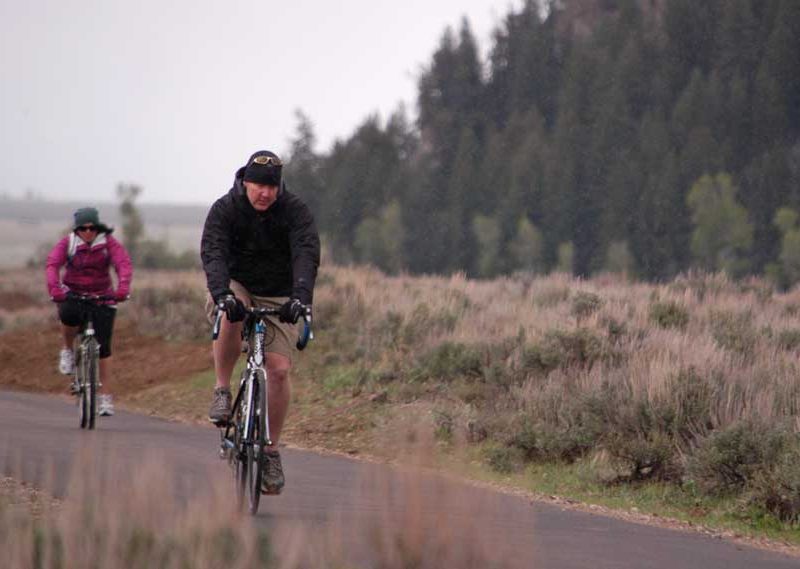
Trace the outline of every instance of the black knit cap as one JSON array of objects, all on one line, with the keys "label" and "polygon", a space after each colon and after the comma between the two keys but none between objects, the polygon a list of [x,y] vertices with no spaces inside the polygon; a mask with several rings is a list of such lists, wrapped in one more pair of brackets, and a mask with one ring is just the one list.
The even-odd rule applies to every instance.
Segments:
[{"label": "black knit cap", "polygon": [[264,185],[280,186],[281,182],[282,168],[282,163],[280,159],[277,155],[270,151],[263,150],[255,153],[249,158],[243,176],[243,181],[251,182]]}]

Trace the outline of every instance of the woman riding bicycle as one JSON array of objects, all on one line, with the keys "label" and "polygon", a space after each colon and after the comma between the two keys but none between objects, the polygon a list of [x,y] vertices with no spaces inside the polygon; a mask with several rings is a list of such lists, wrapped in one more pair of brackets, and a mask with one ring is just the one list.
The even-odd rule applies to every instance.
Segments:
[{"label": "woman riding bicycle", "polygon": [[[114,319],[116,314],[116,303],[129,299],[132,267],[129,255],[124,246],[111,235],[113,229],[100,222],[97,208],[87,207],[75,211],[72,232],[60,240],[47,257],[46,270],[48,290],[52,300],[58,304],[58,312],[62,330],[63,344],[59,360],[59,372],[69,376],[74,370],[73,343],[83,319],[83,307],[79,302],[70,298],[70,294],[114,297],[115,301],[101,301],[94,311],[92,318],[100,348],[100,375],[102,383],[98,412],[102,417],[115,414],[110,392],[111,376],[111,345]],[[112,265],[116,273],[118,284],[115,292],[110,272]],[[60,270],[66,266],[62,280]]]}]

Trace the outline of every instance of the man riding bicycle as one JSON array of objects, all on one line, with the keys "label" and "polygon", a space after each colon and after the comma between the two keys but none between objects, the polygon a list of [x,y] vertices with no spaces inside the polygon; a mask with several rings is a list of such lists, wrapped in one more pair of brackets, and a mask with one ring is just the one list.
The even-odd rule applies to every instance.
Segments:
[{"label": "man riding bicycle", "polygon": [[227,317],[222,321],[219,336],[213,343],[216,384],[208,419],[216,424],[224,426],[231,418],[231,376],[241,351],[242,322],[248,306],[280,308],[280,318],[271,318],[273,334],[267,338],[266,352],[268,415],[272,445],[262,455],[265,459],[262,492],[279,495],[284,485],[284,476],[277,446],[290,401],[289,373],[295,353],[295,326],[306,307],[311,307],[313,290],[320,259],[320,241],[313,217],[308,207],[296,196],[288,191],[282,181],[282,162],[273,152],[257,151],[236,173],[233,187],[213,204],[206,218],[201,243],[201,256],[209,293],[207,308],[210,317],[217,305],[223,304]]}]

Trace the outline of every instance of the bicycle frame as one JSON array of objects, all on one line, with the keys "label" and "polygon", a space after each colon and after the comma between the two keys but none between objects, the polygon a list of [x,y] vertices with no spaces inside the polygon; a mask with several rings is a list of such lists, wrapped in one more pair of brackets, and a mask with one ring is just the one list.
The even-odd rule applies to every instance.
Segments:
[{"label": "bicycle frame", "polygon": [[96,420],[96,404],[97,392],[101,385],[99,370],[99,343],[97,342],[93,319],[94,313],[97,303],[107,300],[113,300],[113,297],[88,295],[75,295],[70,297],[83,305],[85,311],[74,343],[75,365],[75,394],[78,400],[79,414],[79,424],[81,428],[94,429]]},{"label": "bicycle frame", "polygon": [[[231,421],[220,429],[220,458],[228,460],[234,471],[239,508],[243,507],[245,491],[249,499],[248,506],[251,514],[256,514],[259,505],[263,472],[261,456],[265,448],[273,445],[269,428],[268,405],[268,372],[266,368],[265,338],[268,327],[272,325],[266,317],[278,315],[278,310],[273,308],[249,308],[242,332],[242,337],[247,340],[247,361],[241,376],[238,392],[232,406]],[[310,327],[310,311],[306,310],[303,331],[297,343],[298,349],[302,349],[313,336]],[[219,336],[223,307],[219,305],[212,335],[215,340]]]}]

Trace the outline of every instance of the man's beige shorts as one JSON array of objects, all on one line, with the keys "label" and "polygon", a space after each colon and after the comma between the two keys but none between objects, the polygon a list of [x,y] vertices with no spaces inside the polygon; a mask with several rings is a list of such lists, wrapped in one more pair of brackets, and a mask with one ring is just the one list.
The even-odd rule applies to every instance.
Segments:
[{"label": "man's beige shorts", "polygon": [[[296,343],[298,336],[298,325],[288,324],[280,322],[277,316],[266,316],[271,324],[267,331],[265,348],[265,352],[281,354],[291,361],[296,351]],[[261,308],[278,308],[287,301],[289,297],[264,297],[252,295],[238,281],[230,280],[230,288],[236,297],[249,307],[253,306]],[[210,322],[213,323],[215,315],[215,305],[209,293],[206,300],[206,313]]]}]

